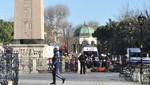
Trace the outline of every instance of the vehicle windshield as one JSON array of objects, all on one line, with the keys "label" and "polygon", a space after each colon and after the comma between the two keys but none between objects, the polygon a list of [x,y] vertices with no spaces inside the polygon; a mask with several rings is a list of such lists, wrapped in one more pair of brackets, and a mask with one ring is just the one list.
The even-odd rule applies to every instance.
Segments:
[{"label": "vehicle windshield", "polygon": [[94,57],[99,55],[97,55],[97,52],[89,51],[88,52],[84,52],[84,54],[88,56],[92,56],[93,54]]}]

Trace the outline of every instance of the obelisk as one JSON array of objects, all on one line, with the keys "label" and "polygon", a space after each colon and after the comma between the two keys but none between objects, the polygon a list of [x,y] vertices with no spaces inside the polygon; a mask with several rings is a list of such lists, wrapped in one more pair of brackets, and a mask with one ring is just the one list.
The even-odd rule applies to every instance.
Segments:
[{"label": "obelisk", "polygon": [[[47,51],[46,49],[47,45],[42,43],[41,43],[44,39],[44,5],[43,0],[15,0],[15,6],[14,23],[14,43],[9,45],[12,47],[13,47],[13,51],[19,54],[20,65],[19,68],[20,72],[25,73],[29,73],[29,72],[33,73],[37,73],[40,70],[47,70],[47,68],[43,68],[47,66],[47,62],[44,61],[47,61]],[[33,41],[35,42],[32,42]]]},{"label": "obelisk", "polygon": [[15,40],[26,39],[44,39],[44,13],[43,0],[15,0],[15,11],[14,26],[14,38]]}]

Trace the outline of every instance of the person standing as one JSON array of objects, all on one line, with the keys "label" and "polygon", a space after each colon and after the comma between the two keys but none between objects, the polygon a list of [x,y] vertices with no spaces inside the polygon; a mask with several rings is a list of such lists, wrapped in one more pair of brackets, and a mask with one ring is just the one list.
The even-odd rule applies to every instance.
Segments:
[{"label": "person standing", "polygon": [[58,48],[54,48],[54,55],[52,59],[52,67],[53,69],[52,70],[53,82],[49,84],[56,84],[56,77],[60,78],[62,80],[62,84],[64,84],[64,83],[66,79],[67,78],[65,78],[60,75],[60,70],[59,72],[60,68],[60,58],[59,49]]},{"label": "person standing", "polygon": [[85,70],[86,62],[86,58],[84,54],[82,52],[80,56],[79,55],[79,60],[81,65],[80,66],[80,74],[84,73],[84,75],[86,71]]},{"label": "person standing", "polygon": [[66,52],[64,56],[65,56],[65,72],[69,72],[69,64],[70,58],[68,54]]}]

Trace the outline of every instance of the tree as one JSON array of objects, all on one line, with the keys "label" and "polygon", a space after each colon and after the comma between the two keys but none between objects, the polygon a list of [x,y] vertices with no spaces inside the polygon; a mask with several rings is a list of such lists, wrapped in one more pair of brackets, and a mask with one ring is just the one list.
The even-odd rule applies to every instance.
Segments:
[{"label": "tree", "polygon": [[93,37],[97,37],[98,40],[100,43],[99,42],[100,46],[101,49],[100,50],[101,53],[106,53],[106,54],[108,53],[117,55],[121,55],[125,54],[126,42],[126,35],[127,31],[126,30],[126,26],[122,23],[117,22],[113,21],[110,19],[109,18],[109,22],[106,22],[108,23],[104,26],[101,26],[97,28],[97,30],[93,33]]},{"label": "tree", "polygon": [[66,32],[65,31],[68,27],[69,24],[68,23],[66,19],[69,14],[69,10],[67,6],[62,4],[58,4],[60,5],[52,6],[48,7],[45,11],[45,33],[46,37],[45,37],[48,44],[51,43],[57,42],[57,44],[59,40],[58,39],[60,35],[61,35],[63,38]]},{"label": "tree", "polygon": [[7,44],[11,43],[13,40],[13,32],[14,28],[12,27],[14,27],[14,23],[12,22],[0,20],[0,33],[1,31],[0,36],[0,43]]},{"label": "tree", "polygon": [[101,50],[101,52],[106,53],[107,53],[109,48],[108,47],[110,42],[108,42],[112,39],[113,35],[113,30],[115,27],[115,22],[110,20],[109,19],[109,23],[106,24],[108,25],[98,27],[92,35],[94,36],[92,37],[96,37],[99,42],[98,44],[100,44],[101,49],[98,50]]},{"label": "tree", "polygon": [[[140,47],[140,28],[137,18],[141,13],[145,16],[146,16],[147,19],[145,23],[144,21],[144,25],[142,27],[143,29],[142,30],[144,35],[143,36],[143,40],[142,38],[143,44],[143,48],[144,46],[143,50],[144,52],[148,52],[150,51],[149,47],[150,49],[150,45],[148,44],[150,41],[149,42],[150,38],[149,40],[150,32],[150,22],[149,24],[150,20],[150,16],[149,11],[150,13],[150,8],[145,6],[144,10],[141,11],[140,9],[136,9],[136,11],[132,9],[129,9],[129,7],[126,7],[123,11],[121,15],[118,19],[120,20],[120,22],[132,23],[132,31],[130,32],[132,36],[131,39],[131,47]],[[123,25],[126,26],[128,25]],[[129,27],[128,28],[129,30]]]},{"label": "tree", "polygon": [[88,24],[88,26],[90,26],[95,30],[99,27],[99,23],[96,21],[90,21],[86,24]]}]

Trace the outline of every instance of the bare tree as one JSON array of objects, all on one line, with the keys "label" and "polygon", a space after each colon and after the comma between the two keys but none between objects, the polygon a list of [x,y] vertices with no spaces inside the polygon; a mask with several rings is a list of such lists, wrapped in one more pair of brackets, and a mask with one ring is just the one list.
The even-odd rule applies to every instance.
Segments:
[{"label": "bare tree", "polygon": [[96,21],[89,21],[88,24],[90,26],[95,30],[99,27],[99,23]]},{"label": "bare tree", "polygon": [[53,6],[48,7],[45,11],[45,37],[46,43],[55,43],[59,41],[59,39],[58,41],[59,35],[64,36],[64,29],[67,29],[68,25],[67,19],[66,19],[69,14],[69,10],[67,6],[62,4],[57,4],[59,5]]},{"label": "bare tree", "polygon": [[122,8],[120,12],[121,14],[120,15],[116,17],[119,22],[123,21],[132,22],[136,21],[136,16],[134,15],[138,14],[138,12],[137,14],[138,10],[135,11],[135,10],[129,8],[129,3],[126,7]]}]

